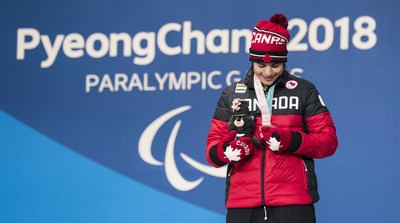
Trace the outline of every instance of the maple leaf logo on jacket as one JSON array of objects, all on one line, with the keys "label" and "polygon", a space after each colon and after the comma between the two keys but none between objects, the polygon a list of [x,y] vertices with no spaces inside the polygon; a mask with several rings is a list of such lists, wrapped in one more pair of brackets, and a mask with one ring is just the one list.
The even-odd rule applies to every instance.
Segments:
[{"label": "maple leaf logo on jacket", "polygon": [[279,142],[275,137],[270,137],[269,141],[267,141],[267,143],[269,146],[270,150],[274,151],[278,151],[281,146],[280,144],[280,140]]},{"label": "maple leaf logo on jacket", "polygon": [[239,161],[241,158],[240,159],[241,151],[230,146],[229,146],[225,149],[227,150],[223,153],[226,155],[226,159],[227,158],[231,161]]}]

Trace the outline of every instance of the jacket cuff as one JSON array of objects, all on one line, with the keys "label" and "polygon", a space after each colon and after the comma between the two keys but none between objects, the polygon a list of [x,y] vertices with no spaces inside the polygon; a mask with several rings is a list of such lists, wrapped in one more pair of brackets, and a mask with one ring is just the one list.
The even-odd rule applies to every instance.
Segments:
[{"label": "jacket cuff", "polygon": [[300,147],[302,143],[302,136],[300,132],[290,132],[292,136],[292,139],[290,144],[287,150],[291,152],[296,152]]},{"label": "jacket cuff", "polygon": [[215,145],[211,147],[209,151],[209,157],[212,162],[216,165],[219,166],[223,166],[227,164],[227,162],[225,162],[220,159],[219,158],[217,148],[218,150],[218,145]]}]

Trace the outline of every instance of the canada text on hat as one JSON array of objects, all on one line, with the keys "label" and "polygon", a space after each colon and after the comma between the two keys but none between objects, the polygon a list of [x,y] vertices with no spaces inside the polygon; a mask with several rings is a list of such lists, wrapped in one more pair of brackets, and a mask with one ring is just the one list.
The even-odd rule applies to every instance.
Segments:
[{"label": "canada text on hat", "polygon": [[289,32],[287,31],[288,21],[285,15],[281,14],[276,14],[271,17],[269,21],[261,20],[255,27],[252,34],[252,40],[250,50],[250,61],[258,62],[273,63],[285,63],[287,60],[287,54],[288,52],[286,46],[290,38]]}]

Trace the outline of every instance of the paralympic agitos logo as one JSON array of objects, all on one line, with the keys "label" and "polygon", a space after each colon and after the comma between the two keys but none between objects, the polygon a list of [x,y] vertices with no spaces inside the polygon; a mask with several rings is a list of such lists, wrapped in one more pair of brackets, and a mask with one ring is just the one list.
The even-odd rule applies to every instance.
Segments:
[{"label": "paralympic agitos logo", "polygon": [[[155,136],[159,129],[170,119],[190,109],[190,106],[183,106],[172,110],[162,115],[149,124],[142,133],[139,140],[138,147],[139,154],[142,160],[151,165],[164,167],[165,173],[170,184],[176,189],[180,191],[188,191],[192,190],[202,183],[205,177],[201,177],[194,181],[190,181],[184,178],[177,167],[175,160],[175,143],[182,121],[178,120],[175,124],[168,139],[167,146],[166,144],[164,162],[155,159],[152,153],[152,144]],[[218,169],[208,165],[205,165],[193,159],[181,151],[180,157],[192,167],[205,174],[216,177],[225,178],[226,168],[220,168]]]}]

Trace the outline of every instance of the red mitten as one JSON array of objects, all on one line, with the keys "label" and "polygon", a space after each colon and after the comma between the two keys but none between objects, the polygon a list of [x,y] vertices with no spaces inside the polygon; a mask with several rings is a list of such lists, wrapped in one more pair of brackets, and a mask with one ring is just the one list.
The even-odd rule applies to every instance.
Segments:
[{"label": "red mitten", "polygon": [[259,128],[261,129],[260,137],[270,146],[268,146],[270,150],[275,151],[282,152],[288,150],[293,152],[295,151],[300,147],[301,143],[301,134],[298,132],[293,132],[280,128],[278,128],[270,126],[263,126]]},{"label": "red mitten", "polygon": [[[224,162],[229,163],[242,160],[244,157],[252,155],[253,151],[256,147],[253,143],[251,137],[246,137],[248,136],[237,138],[239,139],[234,139],[236,135],[236,131],[231,131],[217,146],[217,152],[218,158]],[[231,140],[233,135],[233,140],[229,141],[230,138]]]}]

